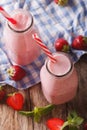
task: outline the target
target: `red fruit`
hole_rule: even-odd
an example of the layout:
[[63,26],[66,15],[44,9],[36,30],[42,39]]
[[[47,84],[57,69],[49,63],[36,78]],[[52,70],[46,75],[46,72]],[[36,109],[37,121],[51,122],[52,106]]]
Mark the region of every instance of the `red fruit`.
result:
[[3,101],[6,95],[6,91],[4,90],[2,86],[0,86],[0,102]]
[[24,102],[24,98],[22,94],[18,92],[18,93],[9,94],[6,100],[7,105],[14,109],[15,110],[21,110],[23,107]]
[[55,47],[56,51],[62,51],[66,52],[69,51],[69,44],[64,38],[61,38],[57,39],[55,43]]
[[52,118],[47,121],[47,126],[49,129],[50,130],[60,130],[64,123],[64,120],[57,118]]
[[65,6],[68,2],[68,0],[54,0],[56,4],[63,6]]
[[72,43],[72,45],[71,45],[73,49],[82,50],[87,50],[87,37],[85,37],[81,35],[80,35],[76,37],[75,38]]
[[21,80],[26,74],[25,70],[19,66],[18,65],[14,65],[12,66],[8,69],[7,70],[8,73],[11,79],[17,81]]
[[87,123],[85,123],[84,126],[84,130],[87,130]]
[[56,4],[58,4],[58,0],[54,0]]

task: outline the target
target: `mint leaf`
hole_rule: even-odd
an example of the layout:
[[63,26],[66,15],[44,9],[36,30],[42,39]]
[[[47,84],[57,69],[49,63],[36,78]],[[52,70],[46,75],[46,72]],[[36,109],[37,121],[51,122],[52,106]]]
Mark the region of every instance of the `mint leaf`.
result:
[[44,107],[35,107],[33,111],[17,111],[21,114],[27,116],[33,116],[35,121],[35,122],[39,122],[41,118],[41,117],[47,114],[53,109],[55,105],[49,104],[51,105],[48,105]]
[[79,126],[83,123],[84,119],[82,117],[78,116],[76,112],[74,111],[72,111],[72,112],[68,114],[67,121],[66,120],[61,128],[61,130],[62,130],[67,126],[69,126],[69,130],[78,130]]
[[40,114],[39,108],[35,107],[34,110],[34,120],[37,122],[39,122],[41,117],[41,112]]
[[78,126],[81,125],[84,119],[80,117],[78,117],[74,118],[74,122],[73,120],[74,125]]
[[69,130],[78,130],[78,128],[76,127],[69,127]]
[[40,110],[41,115],[45,115],[49,113],[51,110],[52,112],[52,108],[53,109],[55,105],[49,104],[51,105],[44,106],[46,107],[40,108],[39,112]]
[[68,119],[67,117],[69,125],[74,126],[78,126],[82,124],[83,120],[83,118],[77,115],[78,114],[74,111],[70,113],[69,112]]
[[37,108],[36,106],[34,109],[34,118],[36,122],[39,122],[41,117],[49,113],[54,107],[54,105],[46,105],[48,106]]
[[67,120],[72,120],[72,119],[77,117],[78,116],[76,112],[74,111],[72,111],[72,112],[68,114]]
[[34,111],[17,111],[21,114],[27,116],[33,116],[34,115]]

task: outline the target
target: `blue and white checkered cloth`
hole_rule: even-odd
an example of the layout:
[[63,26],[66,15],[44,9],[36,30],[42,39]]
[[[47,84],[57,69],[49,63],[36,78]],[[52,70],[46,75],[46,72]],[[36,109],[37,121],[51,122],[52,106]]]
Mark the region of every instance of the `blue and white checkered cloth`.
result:
[[[5,10],[9,13],[15,9],[20,8],[26,9],[29,11],[30,11],[34,18],[36,26],[38,27],[42,40],[48,47],[52,52],[55,52],[54,45],[55,40],[58,38],[63,37],[71,44],[74,37],[75,36],[81,34],[85,36],[87,36],[87,0],[69,0],[69,2],[67,6],[63,7],[59,6],[52,0],[14,0],[12,3],[12,0],[2,0],[2,2],[0,2],[0,5],[4,7]],[[26,66],[23,66],[23,67],[27,72],[27,76],[25,77],[20,81],[16,82],[10,79],[9,78],[6,72],[7,68],[11,66],[11,62],[9,60],[7,56],[3,50],[3,30],[5,19],[0,13],[0,83],[3,83],[8,84],[18,89],[25,89],[30,87],[40,82],[40,70],[46,58],[46,55],[43,53],[32,63]],[[74,62],[77,62],[80,57],[87,52],[81,51],[79,51],[71,50],[70,55],[71,55]]]

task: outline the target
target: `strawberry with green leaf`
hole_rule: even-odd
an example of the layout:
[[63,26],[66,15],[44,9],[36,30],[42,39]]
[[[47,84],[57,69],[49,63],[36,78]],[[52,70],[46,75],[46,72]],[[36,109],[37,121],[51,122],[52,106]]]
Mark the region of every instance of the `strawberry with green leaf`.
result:
[[59,5],[64,6],[68,3],[68,0],[54,0],[55,3]]
[[3,102],[6,96],[6,92],[4,88],[4,86],[0,86],[0,102]]
[[10,78],[15,81],[18,81],[25,77],[26,73],[26,71],[21,67],[17,65],[12,65],[11,67],[7,69],[7,72]]
[[83,121],[83,118],[79,117],[81,116],[78,116],[76,112],[71,112],[68,116],[67,121],[65,121],[59,118],[52,118],[48,120],[47,121],[47,126],[49,129],[50,130],[64,130],[64,128],[68,126],[69,130],[79,130],[79,128]]
[[87,51],[87,37],[80,35],[79,35],[75,37],[71,45],[72,48],[78,50],[82,50]]
[[54,44],[54,46],[57,52],[58,51],[68,52],[70,48],[69,45],[69,43],[67,42],[68,41],[63,38],[60,38],[56,40]]

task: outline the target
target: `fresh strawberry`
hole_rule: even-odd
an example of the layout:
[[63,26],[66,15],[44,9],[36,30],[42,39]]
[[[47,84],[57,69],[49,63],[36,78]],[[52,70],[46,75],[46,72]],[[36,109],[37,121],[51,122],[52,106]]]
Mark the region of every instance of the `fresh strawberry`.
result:
[[8,96],[6,100],[7,105],[14,109],[15,110],[21,110],[23,107],[24,102],[24,98],[22,94],[18,92],[15,93],[9,94],[8,95]]
[[4,98],[5,100],[6,93],[5,89],[1,86],[0,87],[0,102],[3,102]]
[[78,36],[76,36],[73,41],[71,45],[73,49],[82,50],[83,50],[87,51],[87,37],[80,35]]
[[69,51],[69,44],[64,38],[60,38],[56,40],[54,44],[56,51],[62,51],[66,52]]
[[50,130],[64,130],[64,128],[68,126],[69,128],[69,130],[79,130],[79,126],[83,123],[83,118],[82,118],[79,116],[77,114],[74,110],[73,112],[69,113],[66,121],[63,120],[59,118],[52,118],[47,120],[47,126],[49,129]]
[[7,68],[7,72],[12,80],[18,81],[22,79],[26,74],[26,71],[24,69],[17,65],[15,65],[11,66],[8,70]]
[[58,3],[58,1],[60,0],[54,0],[57,5]]
[[64,120],[57,118],[52,118],[47,121],[47,126],[49,129],[50,130],[60,130],[64,123]]
[[68,0],[54,0],[56,4],[63,6],[65,6],[68,2]]

